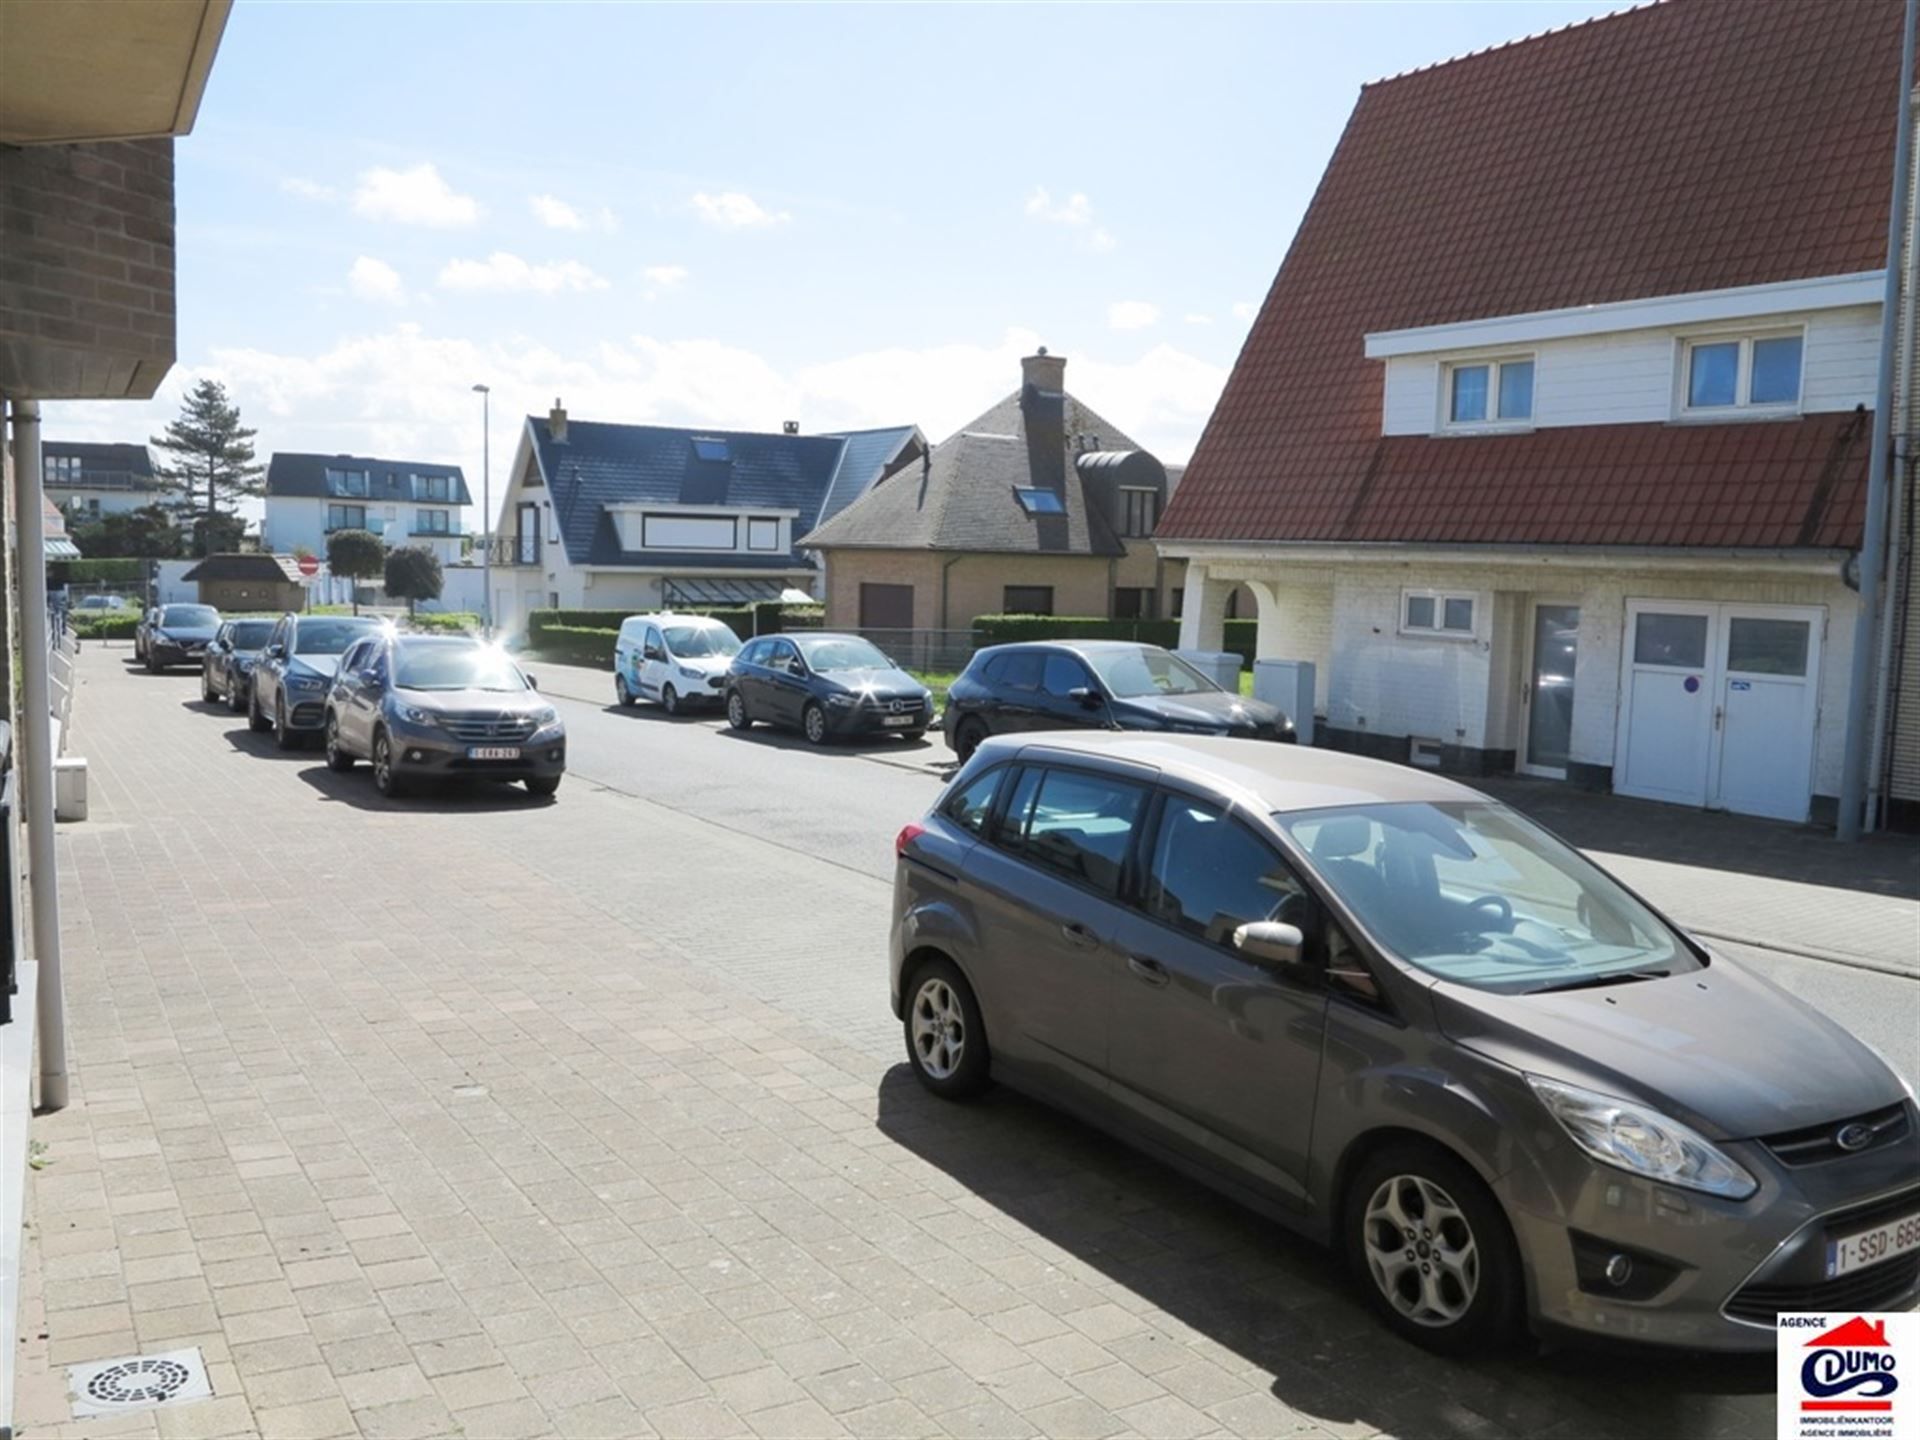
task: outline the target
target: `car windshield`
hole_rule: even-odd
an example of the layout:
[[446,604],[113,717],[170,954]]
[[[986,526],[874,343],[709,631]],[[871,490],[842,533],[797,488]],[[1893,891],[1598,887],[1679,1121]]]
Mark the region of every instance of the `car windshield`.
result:
[[174,626],[188,628],[209,628],[217,626],[220,620],[218,611],[208,605],[170,605],[161,612],[159,623],[164,626]]
[[378,628],[379,621],[343,619],[334,620],[322,619],[302,622],[297,628],[292,649],[294,653],[303,654],[336,655],[342,653],[352,642],[369,634]]
[[872,643],[857,637],[822,637],[796,640],[810,667],[815,671],[826,673],[872,669],[893,669],[893,663]]
[[444,691],[462,690],[517,691],[528,689],[525,679],[512,660],[503,652],[485,644],[455,645],[440,643],[398,647],[396,685],[406,689]]
[[1648,909],[1585,858],[1513,811],[1490,802],[1384,804],[1277,814],[1275,819],[1307,855],[1314,869],[1384,947],[1429,975],[1474,988],[1505,993],[1531,993],[1697,970],[1702,964],[1678,937]]
[[250,621],[235,623],[231,628],[228,639],[235,650],[254,650],[265,646],[272,629],[272,621]]
[[678,658],[731,657],[739,652],[741,645],[733,631],[722,623],[704,626],[671,626],[664,629],[664,637],[669,651]]
[[1132,698],[1217,692],[1220,688],[1198,671],[1167,651],[1151,646],[1091,650],[1084,655],[1112,695],[1119,698]]

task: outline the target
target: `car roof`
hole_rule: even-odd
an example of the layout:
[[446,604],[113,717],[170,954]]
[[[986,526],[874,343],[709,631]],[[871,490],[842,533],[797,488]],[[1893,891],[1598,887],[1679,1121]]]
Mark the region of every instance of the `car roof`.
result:
[[1065,650],[1085,654],[1134,650],[1142,648],[1160,650],[1164,648],[1145,641],[1118,639],[1084,639],[1069,637],[1058,639],[1011,642],[983,648],[976,653],[978,657],[1019,650]]
[[397,632],[393,637],[395,643],[411,648],[476,648],[484,643],[476,636],[461,634],[431,634],[412,632]]
[[1152,768],[1167,777],[1234,794],[1250,805],[1269,812],[1298,811],[1370,804],[1487,802],[1489,797],[1464,785],[1412,767],[1331,750],[1238,738],[1123,732],[1051,733],[1041,740],[1007,736],[982,742],[981,750],[1020,754],[1033,760],[1083,758],[1113,760]]

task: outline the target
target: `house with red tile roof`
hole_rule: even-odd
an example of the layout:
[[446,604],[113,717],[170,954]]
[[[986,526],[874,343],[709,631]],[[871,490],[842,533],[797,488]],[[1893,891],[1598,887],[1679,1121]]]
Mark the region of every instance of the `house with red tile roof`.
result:
[[1258,601],[1259,655],[1316,662],[1322,743],[1475,773],[1520,769],[1650,798],[1790,819],[1830,814],[1838,787],[1857,596],[1848,579],[1862,540],[1896,124],[1901,17],[1899,0],[1757,5],[1667,0],[1366,86],[1155,538],[1164,558],[1187,561],[1182,644],[1217,649],[1226,594],[1244,584]]

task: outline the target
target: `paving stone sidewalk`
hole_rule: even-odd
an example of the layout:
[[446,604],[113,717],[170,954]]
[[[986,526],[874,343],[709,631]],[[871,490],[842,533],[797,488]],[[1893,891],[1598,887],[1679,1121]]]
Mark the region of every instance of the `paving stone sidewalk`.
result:
[[[933,1103],[908,1078],[884,998],[885,885],[637,800],[570,783],[552,805],[512,792],[379,802],[364,774],[330,776],[315,753],[287,755],[195,702],[192,678],[134,675],[121,652],[88,650],[77,749],[92,763],[92,819],[60,833],[74,1103],[35,1124],[49,1163],[34,1175],[21,1423],[24,1435],[301,1436],[1137,1436],[1738,1437],[1771,1430],[1770,1370],[1737,1362],[1560,1354],[1444,1365],[1382,1333],[1320,1254],[1098,1135],[1005,1093],[965,1109]],[[103,1422],[70,1419],[62,1367],[79,1361],[199,1345],[208,1358],[216,1399]]]

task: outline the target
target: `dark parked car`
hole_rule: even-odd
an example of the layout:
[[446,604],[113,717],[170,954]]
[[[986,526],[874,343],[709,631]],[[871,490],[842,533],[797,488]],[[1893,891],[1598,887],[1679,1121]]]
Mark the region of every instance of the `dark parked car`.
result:
[[275,623],[271,618],[225,620],[204,652],[202,664],[202,696],[209,704],[224,700],[232,712],[239,713],[246,709],[252,667],[270,637]]
[[387,630],[386,622],[375,617],[308,616],[289,612],[276,621],[267,642],[251,669],[252,684],[248,690],[248,724],[254,732],[272,728],[279,749],[292,749],[303,743],[305,736],[323,731],[326,697],[344,652],[356,641]]
[[1428,773],[1344,754],[1191,737],[1067,734],[984,743],[925,818],[899,835],[891,945],[892,1001],[916,1075],[935,1094],[956,1099],[997,1078],[1061,1104],[1341,1253],[1384,1323],[1408,1339],[1451,1353],[1477,1354],[1521,1322],[1594,1336],[1772,1355],[1780,1310],[1904,1310],[1920,1292],[1920,1116],[1911,1086],[1877,1053],[1817,1010],[1689,937],[1576,851],[1486,795]]
[[1157,646],[1121,641],[1064,641],[991,647],[979,651],[950,689],[942,724],[948,744],[963,763],[989,735],[1064,729],[1148,730],[1295,741],[1292,720],[1276,706],[1229,692],[1177,656]]
[[740,731],[759,721],[800,730],[813,745],[852,735],[897,734],[917,741],[933,721],[932,693],[867,640],[856,635],[801,632],[753,639],[735,657],[726,676],[725,700],[729,725]]
[[150,674],[173,665],[198,664],[222,622],[219,612],[209,605],[175,602],[146,611],[136,627],[134,643],[135,659],[143,661]]
[[523,782],[532,794],[555,794],[565,771],[566,735],[556,709],[539,695],[533,683],[502,650],[471,637],[384,633],[356,641],[344,656],[325,706],[326,757],[330,769],[344,772],[362,758],[370,761],[376,788],[386,796],[400,795],[413,780],[473,778]]

